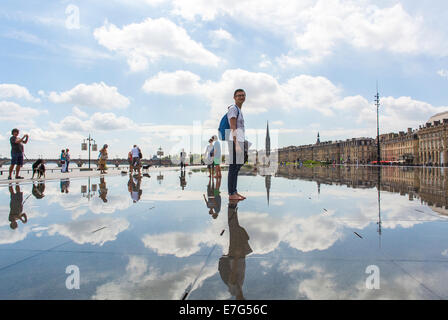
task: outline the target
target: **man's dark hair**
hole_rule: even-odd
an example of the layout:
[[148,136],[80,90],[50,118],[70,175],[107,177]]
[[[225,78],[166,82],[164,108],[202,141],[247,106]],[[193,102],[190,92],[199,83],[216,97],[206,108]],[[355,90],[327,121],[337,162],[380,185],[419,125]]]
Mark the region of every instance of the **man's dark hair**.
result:
[[238,92],[243,92],[244,93],[246,92],[242,89],[239,89],[235,90],[234,94],[234,98],[236,96]]
[[15,129],[12,129],[11,134],[14,135],[14,133],[17,133],[15,132],[19,133],[19,130],[17,128],[13,128]]

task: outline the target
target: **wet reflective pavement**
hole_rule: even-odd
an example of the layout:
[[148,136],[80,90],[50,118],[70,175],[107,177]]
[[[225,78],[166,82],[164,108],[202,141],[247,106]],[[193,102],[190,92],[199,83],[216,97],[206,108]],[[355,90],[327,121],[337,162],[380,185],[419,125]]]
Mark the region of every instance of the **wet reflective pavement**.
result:
[[[240,175],[237,190],[248,198],[238,203],[229,203],[227,193],[227,172],[223,172],[223,179],[210,184],[206,172],[166,171],[137,179],[128,175],[51,181],[44,184],[14,184],[0,187],[0,299],[289,299],[448,299],[448,210],[447,205],[448,171],[443,169],[386,167],[379,173],[375,167],[324,167],[312,168],[287,166],[270,175],[250,169]],[[69,265],[79,269],[80,289],[67,289],[67,280],[71,275]],[[371,288],[373,274],[379,289]]]

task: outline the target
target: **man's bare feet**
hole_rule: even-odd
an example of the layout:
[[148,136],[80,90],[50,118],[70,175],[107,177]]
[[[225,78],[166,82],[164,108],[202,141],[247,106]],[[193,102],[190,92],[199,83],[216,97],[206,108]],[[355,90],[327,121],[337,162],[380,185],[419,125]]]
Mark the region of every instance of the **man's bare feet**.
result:
[[235,194],[240,197],[243,201],[245,199],[247,198],[238,193]]
[[229,200],[237,201],[242,200],[241,197],[237,196],[239,195],[233,194],[235,195],[229,195]]

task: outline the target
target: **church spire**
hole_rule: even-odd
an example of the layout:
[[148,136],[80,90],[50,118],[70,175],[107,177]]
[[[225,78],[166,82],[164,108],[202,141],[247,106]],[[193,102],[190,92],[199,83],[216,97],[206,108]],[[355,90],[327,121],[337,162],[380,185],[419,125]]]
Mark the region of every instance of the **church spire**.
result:
[[316,144],[320,144],[320,135],[318,131],[317,140]]
[[267,122],[266,137],[265,144],[266,154],[269,158],[270,154],[270,143],[269,126],[268,121]]

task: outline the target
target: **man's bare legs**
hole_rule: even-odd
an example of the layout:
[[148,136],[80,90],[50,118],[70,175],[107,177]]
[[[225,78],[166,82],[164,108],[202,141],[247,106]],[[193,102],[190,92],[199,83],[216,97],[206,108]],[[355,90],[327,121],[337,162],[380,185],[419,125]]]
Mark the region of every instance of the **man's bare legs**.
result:
[[221,170],[220,165],[216,165],[216,174],[213,176],[216,178],[220,178],[222,177],[221,172]]
[[12,173],[14,169],[14,166],[16,166],[15,175],[17,177],[19,177],[19,174],[21,167],[20,165],[16,165],[12,164],[11,166],[10,164],[9,171],[9,176],[7,177],[12,177]]

